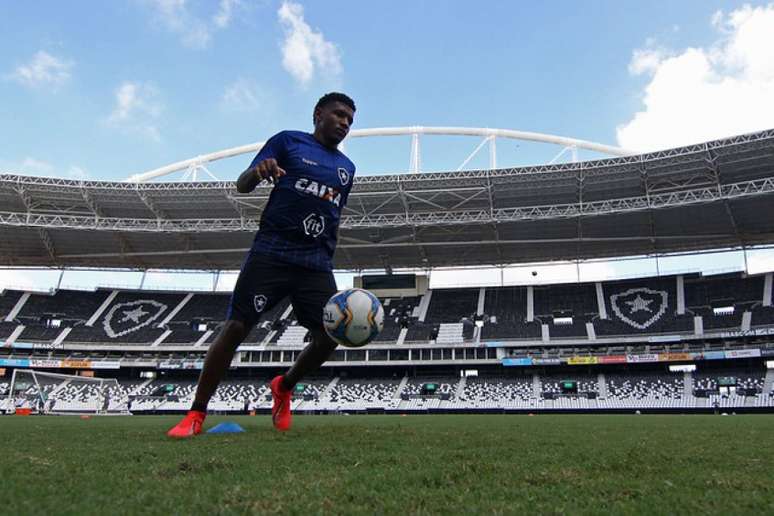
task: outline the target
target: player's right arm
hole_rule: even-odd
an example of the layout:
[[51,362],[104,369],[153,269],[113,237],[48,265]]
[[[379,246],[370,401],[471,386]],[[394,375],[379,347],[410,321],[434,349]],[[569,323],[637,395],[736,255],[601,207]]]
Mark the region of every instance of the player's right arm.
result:
[[236,183],[238,192],[243,193],[251,193],[262,180],[267,180],[271,182],[276,183],[280,178],[286,174],[285,170],[280,167],[275,158],[267,158],[252,166],[245,170],[239,177]]

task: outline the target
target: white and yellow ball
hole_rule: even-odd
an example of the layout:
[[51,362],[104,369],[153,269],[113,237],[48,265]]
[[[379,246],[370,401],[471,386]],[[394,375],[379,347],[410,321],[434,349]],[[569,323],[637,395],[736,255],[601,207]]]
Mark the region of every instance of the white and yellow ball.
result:
[[372,341],[383,330],[384,310],[378,298],[368,291],[363,289],[354,288],[341,291],[332,296],[324,308],[323,319],[325,329],[328,335],[337,343],[347,347],[361,347]]

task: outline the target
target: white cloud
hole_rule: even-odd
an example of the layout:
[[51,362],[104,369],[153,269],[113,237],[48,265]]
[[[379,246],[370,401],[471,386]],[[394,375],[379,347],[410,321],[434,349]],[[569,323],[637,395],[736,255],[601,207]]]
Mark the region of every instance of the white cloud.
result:
[[217,28],[222,29],[226,28],[230,23],[235,8],[241,6],[241,0],[220,0],[218,11],[213,18],[213,22]]
[[336,45],[326,40],[321,32],[313,30],[306,22],[304,18],[303,7],[297,3],[285,1],[278,11],[279,20],[285,31],[285,37],[282,43],[283,67],[302,85],[308,84],[312,79],[317,71],[330,75],[337,75],[341,70],[340,54]]
[[162,25],[165,29],[179,36],[183,44],[190,48],[199,49],[207,47],[211,39],[211,31],[207,24],[191,13],[186,4],[186,0],[146,0],[147,4],[153,9],[156,21]]
[[19,162],[6,162],[0,163],[0,168],[5,172],[23,175],[49,177],[67,177],[73,179],[87,179],[89,175],[87,171],[78,165],[71,165],[68,167],[55,165],[44,160],[28,156]]
[[663,49],[645,49],[636,49],[629,64],[629,72],[633,75],[639,75],[645,73],[654,73],[665,57]]
[[45,161],[30,157],[25,157],[17,167],[18,172],[22,174],[40,176],[54,176],[55,166]]
[[674,147],[774,127],[774,11],[774,3],[764,7],[745,6],[728,14],[718,11],[712,16],[711,24],[718,34],[717,41],[707,48],[687,48],[677,53],[656,48],[652,40],[645,48],[634,51],[628,69],[633,75],[648,74],[649,80],[643,95],[644,109],[638,112],[628,121],[617,128],[617,140],[621,147],[643,151]]
[[157,142],[161,140],[160,132],[156,124],[161,114],[163,107],[157,90],[152,84],[127,81],[121,84],[115,92],[115,107],[107,119],[108,125],[132,132],[139,133]]
[[[188,0],[144,0],[145,4],[149,6],[153,12],[155,21],[166,30],[178,36],[183,45],[193,49],[200,49],[205,48],[211,43],[214,31],[225,29],[231,24],[237,9],[244,7],[243,0],[219,0],[217,11],[209,18],[195,14]],[[215,2],[205,2],[204,5],[211,5]]]
[[719,10],[712,14],[711,21],[711,25],[717,29],[722,29],[723,22],[724,18],[724,14],[722,10]]
[[29,62],[18,67],[10,74],[10,78],[26,86],[35,87],[40,87],[47,86],[55,88],[67,82],[70,78],[73,65],[72,61],[58,58],[42,50],[36,53]]
[[67,176],[72,179],[86,180],[90,177],[87,171],[81,167],[75,165],[71,165],[67,171]]
[[239,79],[232,84],[226,87],[221,103],[224,108],[237,111],[254,111],[260,108],[265,102],[262,94],[257,85],[250,81],[245,79]]

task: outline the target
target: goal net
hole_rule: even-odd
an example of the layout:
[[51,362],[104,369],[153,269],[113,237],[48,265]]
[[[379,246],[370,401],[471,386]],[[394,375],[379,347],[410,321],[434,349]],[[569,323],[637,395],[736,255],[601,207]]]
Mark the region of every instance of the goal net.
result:
[[27,370],[15,369],[8,390],[5,408],[8,413],[13,413],[18,409],[28,409],[31,413],[42,414],[105,415],[110,414],[129,414],[129,398],[116,379],[109,379],[86,377]]

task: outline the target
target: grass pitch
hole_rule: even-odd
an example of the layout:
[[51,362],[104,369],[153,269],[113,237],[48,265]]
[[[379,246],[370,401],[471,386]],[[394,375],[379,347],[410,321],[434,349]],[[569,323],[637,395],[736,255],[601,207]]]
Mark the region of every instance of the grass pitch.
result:
[[174,417],[97,417],[85,420],[74,417],[0,417],[0,512],[4,514],[201,514],[212,513],[311,514],[559,513],[570,514],[629,513],[656,514],[693,513],[774,514],[774,415],[729,416],[483,415],[434,415],[430,416],[296,416],[293,429],[284,435],[273,431],[269,417],[208,417],[207,428],[225,420],[237,422],[247,430],[246,434],[204,435],[189,441],[169,441],[163,433],[178,420]]

